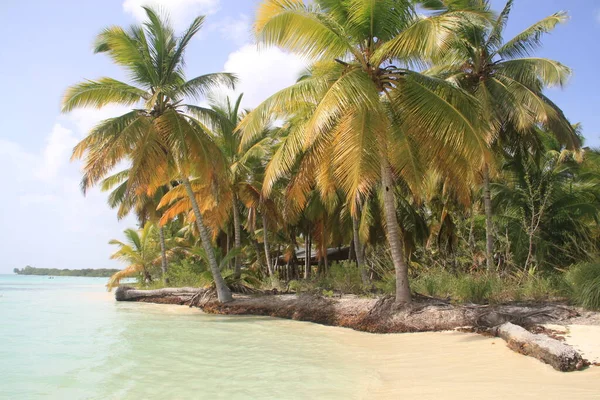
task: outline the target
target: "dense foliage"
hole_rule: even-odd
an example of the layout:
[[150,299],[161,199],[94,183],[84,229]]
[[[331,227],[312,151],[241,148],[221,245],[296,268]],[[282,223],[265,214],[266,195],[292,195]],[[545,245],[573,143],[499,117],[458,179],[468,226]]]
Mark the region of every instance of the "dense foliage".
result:
[[[110,288],[125,276],[138,276],[142,285],[215,285],[221,302],[231,300],[231,292],[261,287],[321,293],[394,293],[398,302],[411,302],[411,292],[476,302],[573,296],[579,304],[596,305],[599,279],[588,279],[585,288],[575,273],[564,277],[564,271],[580,269],[599,254],[600,152],[583,147],[580,131],[544,93],[548,87],[565,85],[572,71],[557,61],[533,56],[543,36],[567,18],[562,12],[541,20],[511,39],[502,37],[512,8],[512,0],[497,14],[486,0],[314,0],[263,0],[254,27],[257,41],[303,55],[311,64],[294,85],[277,92],[253,110],[241,109],[241,95],[235,99],[219,96],[219,85],[235,86],[235,77],[224,72],[186,79],[183,59],[185,47],[202,26],[202,16],[178,37],[165,17],[147,8],[147,23],[125,30],[114,26],[100,33],[94,48],[128,71],[133,85],[105,77],[71,86],[64,97],[64,111],[115,103],[133,107],[130,113],[101,122],[75,149],[73,157],[84,159],[83,190],[100,183],[120,216],[135,211],[142,229],[125,231],[127,242],[111,241],[119,248],[113,257],[125,261],[128,267],[111,278]],[[130,167],[111,176],[113,168],[124,161]],[[191,104],[207,96],[207,107]]]
[[32,275],[55,276],[67,276],[90,277],[110,277],[120,271],[116,269],[67,269],[45,268],[38,268],[27,266],[21,269],[14,267],[13,272],[20,275]]

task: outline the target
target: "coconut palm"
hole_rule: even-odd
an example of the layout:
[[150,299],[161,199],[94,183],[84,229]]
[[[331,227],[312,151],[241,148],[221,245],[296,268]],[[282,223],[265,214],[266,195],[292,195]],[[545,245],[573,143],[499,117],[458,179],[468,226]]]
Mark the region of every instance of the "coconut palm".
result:
[[501,179],[491,185],[494,195],[494,205],[499,211],[498,220],[501,227],[506,230],[515,259],[525,271],[532,267],[549,267],[562,268],[566,265],[587,259],[596,239],[593,233],[598,227],[597,217],[600,210],[600,176],[597,171],[589,167],[597,164],[595,151],[577,152],[569,151],[547,132],[538,131],[537,134],[543,144],[537,155],[524,145],[505,154]]
[[126,242],[124,242],[114,239],[108,243],[120,247],[116,252],[111,255],[111,259],[122,261],[128,264],[126,268],[114,274],[109,280],[107,286],[109,290],[119,285],[121,279],[139,274],[142,274],[143,279],[146,283],[151,281],[151,276],[150,271],[152,266],[156,265],[160,257],[159,252],[159,247],[156,239],[156,226],[148,221],[141,230],[127,229],[123,232],[126,238]]
[[[270,130],[266,129],[244,148],[240,146],[241,137],[235,130],[245,111],[241,109],[242,94],[237,97],[234,102],[228,96],[222,101],[212,97],[209,102],[209,107],[190,106],[189,111],[203,123],[211,129],[214,141],[227,168],[227,175],[226,180],[221,181],[219,188],[210,187],[210,191],[204,191],[202,197],[204,201],[211,201],[221,218],[215,218],[213,222],[214,228],[227,229],[229,222],[228,211],[232,210],[234,230],[234,247],[241,248],[241,230],[242,224],[240,211],[243,207],[242,197],[247,197],[248,192],[256,192],[252,176],[261,173],[263,160],[270,152],[273,139]],[[160,207],[170,205],[163,218],[163,223],[185,210],[186,203],[183,199],[185,194],[182,190],[174,190],[162,199]],[[241,272],[241,253],[235,257],[235,265],[234,276],[239,277]],[[215,194],[221,194],[217,202]]]
[[[227,163],[229,174],[229,187],[233,194],[232,212],[234,229],[234,247],[241,248],[241,240],[240,193],[247,184],[247,177],[253,173],[256,166],[256,161],[264,159],[270,151],[273,139],[268,129],[263,130],[262,135],[257,136],[252,142],[243,147],[241,145],[241,137],[236,131],[237,126],[247,111],[240,108],[244,94],[240,94],[237,98],[233,99],[226,97],[223,101],[213,98],[209,104],[210,108],[194,107],[190,111],[195,113],[204,123],[211,127],[215,135],[215,141]],[[241,272],[241,256],[237,255],[235,259],[235,267],[234,276],[239,277]]]
[[184,53],[187,46],[203,24],[204,17],[197,17],[181,36],[176,36],[166,17],[162,18],[150,8],[145,8],[148,20],[142,26],[133,26],[127,30],[116,26],[107,28],[98,35],[95,44],[95,53],[106,53],[114,63],[124,68],[131,78],[132,84],[105,77],[76,84],[68,89],[63,100],[63,112],[68,112],[76,108],[89,107],[99,108],[109,104],[117,104],[136,107],[121,116],[102,121],[74,148],[73,159],[85,158],[82,186],[84,192],[102,179],[120,162],[128,160],[131,164],[125,197],[133,197],[137,191],[160,186],[174,179],[181,182],[191,202],[196,222],[216,284],[219,301],[231,301],[231,294],[222,278],[211,241],[190,182],[190,177],[214,183],[221,179],[223,164],[211,135],[203,125],[188,112],[192,107],[183,102],[188,98],[201,98],[213,89],[222,85],[233,87],[236,77],[225,73],[208,74],[189,79],[184,76]]
[[[159,222],[161,215],[157,208],[161,198],[168,192],[169,188],[166,184],[152,191],[153,195],[149,195],[147,190],[136,193],[127,197],[129,169],[126,169],[104,179],[101,184],[102,191],[111,191],[108,198],[109,207],[118,209],[117,216],[120,219],[126,216],[133,210],[138,220],[139,226],[144,226],[147,222],[151,222],[155,224]],[[167,272],[168,268],[167,255],[165,236],[165,227],[161,225],[158,228],[161,251],[161,265],[163,281],[167,284]]]
[[[244,134],[243,143],[252,139],[270,118],[282,118],[294,114],[308,103],[316,104],[314,111],[304,126],[300,140],[295,141],[298,148],[307,148],[319,140],[332,147],[332,174],[353,205],[358,195],[367,195],[378,182],[383,189],[385,223],[396,275],[396,301],[411,302],[408,280],[408,271],[395,209],[394,187],[398,176],[408,177],[411,173],[414,147],[409,146],[410,140],[418,137],[432,160],[447,159],[450,170],[453,164],[452,159],[464,158],[480,164],[487,147],[486,140],[480,134],[477,104],[471,97],[447,82],[417,73],[409,67],[445,48],[454,35],[453,31],[467,20],[480,20],[488,16],[485,11],[455,10],[422,17],[413,1],[383,0],[317,0],[310,4],[298,1],[264,0],[259,7],[255,30],[258,41],[267,45],[276,45],[295,52],[314,61],[310,76],[268,98],[243,120],[240,127]],[[411,183],[418,186],[419,176],[413,172]]]
[[[571,73],[571,69],[556,61],[544,58],[532,57],[531,54],[540,46],[543,35],[550,32],[567,18],[565,13],[559,12],[537,22],[510,40],[504,41],[503,36],[514,0],[509,0],[500,14],[492,20],[490,25],[466,24],[458,28],[458,39],[452,45],[450,50],[442,53],[442,57],[437,59],[438,65],[429,70],[429,74],[440,76],[472,93],[478,100],[491,129],[491,138],[495,143],[506,142],[508,133],[517,131],[517,136],[510,139],[523,140],[523,136],[534,135],[535,127],[540,124],[548,128],[559,140],[570,148],[577,148],[580,144],[579,139],[559,107],[543,94],[543,90],[548,87],[564,85]],[[490,189],[490,166],[487,162],[482,168],[484,197],[484,205],[486,217],[486,255],[488,270],[493,267],[493,244],[492,203]],[[488,10],[489,1],[480,1],[481,10]]]

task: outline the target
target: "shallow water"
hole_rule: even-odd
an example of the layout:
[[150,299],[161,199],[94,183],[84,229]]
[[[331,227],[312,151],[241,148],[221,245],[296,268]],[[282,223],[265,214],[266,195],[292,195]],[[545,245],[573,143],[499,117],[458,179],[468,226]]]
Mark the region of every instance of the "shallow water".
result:
[[563,375],[536,360],[513,353],[506,348],[503,341],[469,334],[437,333],[393,335],[376,335],[300,322],[258,317],[234,317],[205,315],[187,307],[115,302],[112,295],[104,292],[105,279],[64,277],[0,276],[0,398],[19,399],[161,399],[165,398],[250,399],[370,399],[378,398],[461,399],[600,399],[600,367]]

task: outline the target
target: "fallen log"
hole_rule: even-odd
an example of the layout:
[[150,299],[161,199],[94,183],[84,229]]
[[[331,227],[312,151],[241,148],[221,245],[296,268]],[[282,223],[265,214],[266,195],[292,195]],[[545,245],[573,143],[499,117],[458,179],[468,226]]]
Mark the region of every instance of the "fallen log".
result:
[[189,301],[203,291],[204,289],[193,288],[189,287],[179,288],[167,288],[152,290],[138,290],[132,287],[124,286],[117,287],[115,294],[115,299],[118,301],[127,301],[148,302],[164,304],[184,304]]
[[570,346],[562,342],[544,335],[532,333],[520,326],[507,322],[496,328],[495,334],[505,340],[509,348],[519,353],[536,358],[541,361],[550,365],[557,370],[564,372],[579,370],[583,369],[589,364],[583,359],[579,353]]

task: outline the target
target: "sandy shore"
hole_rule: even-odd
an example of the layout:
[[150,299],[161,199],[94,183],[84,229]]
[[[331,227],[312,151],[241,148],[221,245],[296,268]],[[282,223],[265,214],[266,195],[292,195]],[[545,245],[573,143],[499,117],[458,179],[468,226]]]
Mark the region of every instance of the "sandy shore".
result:
[[[474,334],[450,332],[397,334],[393,335],[367,335],[362,345],[367,346],[377,359],[365,364],[365,368],[375,368],[378,379],[365,382],[364,391],[359,398],[366,399],[475,399],[505,400],[510,399],[542,399],[546,400],[589,399],[600,399],[600,367],[591,367],[583,371],[567,373],[558,372],[530,357],[524,357],[507,349],[503,340]],[[361,335],[352,335],[353,347],[360,343]]]
[[581,354],[586,359],[592,363],[600,363],[600,324],[596,324],[595,321],[591,320],[584,321],[580,320],[577,322],[588,322],[588,324],[555,325],[551,324],[543,325],[547,328],[557,332],[557,336],[562,337],[567,344],[571,346]]
[[[409,306],[397,306],[391,298],[361,298],[354,296],[346,296],[339,298],[292,294],[234,295],[234,301],[224,304],[217,302],[211,290],[200,290],[192,288],[168,288],[156,290],[138,290],[121,286],[115,294],[117,300],[195,306],[210,314],[268,316],[319,323],[325,325],[343,327],[370,333],[395,333],[447,331],[468,327],[475,331],[497,334],[506,340],[510,348],[517,352],[537,358],[561,371],[578,370],[585,367],[587,361],[595,364],[600,356],[598,338],[600,334],[600,313],[585,312],[564,304],[552,303],[518,303],[488,306],[484,305],[458,305],[430,298],[420,298]],[[540,330],[549,337],[532,335],[521,327],[540,333],[539,327],[545,324],[556,324],[561,326]],[[496,328],[509,322],[516,325],[517,330],[499,334]],[[552,338],[556,334],[562,335],[569,347]]]

